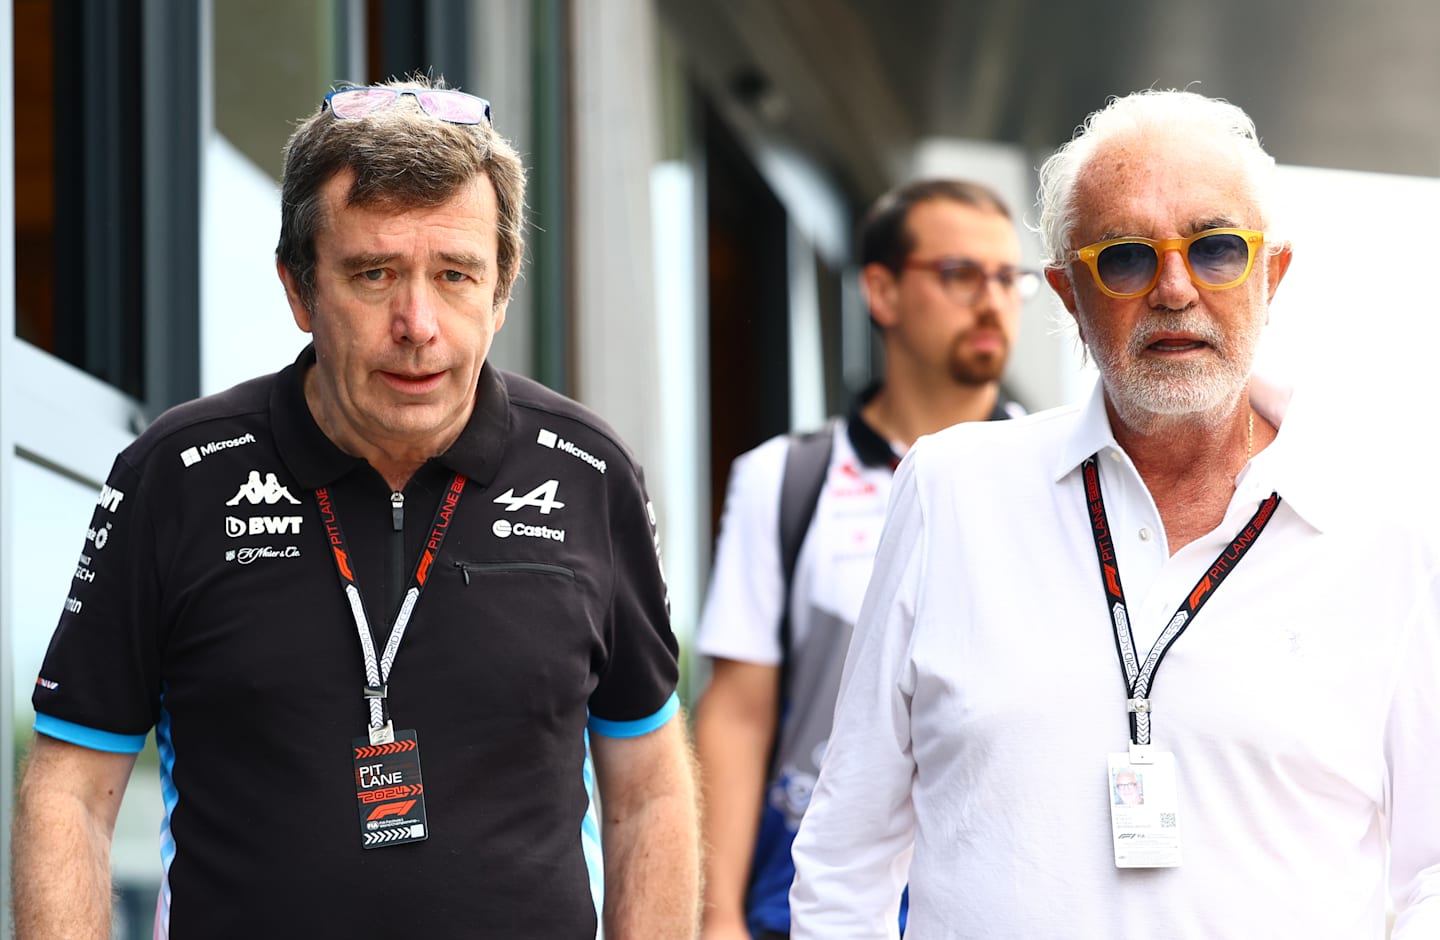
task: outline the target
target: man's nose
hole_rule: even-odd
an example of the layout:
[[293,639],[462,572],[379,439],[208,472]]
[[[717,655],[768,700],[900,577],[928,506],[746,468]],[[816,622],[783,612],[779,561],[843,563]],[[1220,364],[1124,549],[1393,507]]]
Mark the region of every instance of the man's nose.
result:
[[1150,293],[1150,297],[1157,305],[1177,309],[1187,308],[1195,299],[1197,289],[1190,276],[1189,270],[1179,249],[1173,249],[1162,252],[1159,261],[1160,268],[1158,278]]
[[412,282],[397,296],[397,306],[393,313],[392,331],[395,341],[420,346],[427,344],[435,337],[438,324],[434,299],[424,284]]

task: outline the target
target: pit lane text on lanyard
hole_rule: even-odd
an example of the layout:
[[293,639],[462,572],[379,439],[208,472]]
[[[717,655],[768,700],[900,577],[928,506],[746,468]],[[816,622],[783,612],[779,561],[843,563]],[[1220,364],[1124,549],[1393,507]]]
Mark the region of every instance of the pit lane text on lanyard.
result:
[[1129,752],[1108,755],[1108,783],[1116,864],[1120,867],[1172,867],[1179,864],[1174,754],[1155,751],[1151,745],[1151,689],[1161,660],[1261,534],[1281,502],[1277,492],[1272,492],[1191,589],[1158,637],[1143,662],[1138,661],[1113,544],[1103,502],[1096,453],[1081,465],[1085,494],[1107,605],[1110,611],[1116,647],[1126,683],[1130,730]]
[[414,730],[395,731],[386,710],[389,675],[401,642],[434,561],[439,554],[466,482],[465,476],[457,473],[442,497],[382,654],[378,656],[360,591],[349,562],[349,550],[327,488],[319,488],[315,492],[335,566],[358,633],[364,663],[365,681],[362,693],[369,710],[368,736],[352,740],[352,746],[362,845],[366,850],[428,839],[417,738]]

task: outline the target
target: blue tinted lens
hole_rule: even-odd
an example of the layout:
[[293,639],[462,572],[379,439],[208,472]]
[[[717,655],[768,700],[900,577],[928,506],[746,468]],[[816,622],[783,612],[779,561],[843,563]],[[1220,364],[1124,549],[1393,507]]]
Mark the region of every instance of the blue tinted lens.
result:
[[1234,281],[1244,273],[1249,262],[1250,254],[1249,243],[1241,236],[1229,233],[1206,235],[1191,243],[1188,253],[1189,266],[1195,278],[1203,284],[1212,285],[1223,285]]
[[1096,259],[1096,270],[1102,284],[1113,293],[1130,294],[1142,291],[1150,284],[1156,273],[1158,261],[1155,249],[1149,245],[1138,242],[1122,242],[1103,249]]

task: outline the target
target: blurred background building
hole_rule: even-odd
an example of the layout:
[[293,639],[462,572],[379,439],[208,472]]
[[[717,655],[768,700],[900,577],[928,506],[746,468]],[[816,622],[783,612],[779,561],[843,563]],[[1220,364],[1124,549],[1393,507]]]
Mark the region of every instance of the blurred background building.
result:
[[[0,0],[0,875],[7,886],[13,773],[30,737],[29,691],[68,586],[98,488],[115,453],[164,407],[289,363],[301,346],[273,269],[282,146],[292,127],[332,86],[424,70],[492,100],[497,128],[516,142],[530,169],[530,225],[524,271],[492,358],[585,402],[610,419],[644,460],[657,506],[678,634],[687,637],[699,607],[727,465],[733,456],[776,432],[817,422],[869,381],[875,364],[867,317],[856,291],[850,233],[859,214],[883,189],[913,176],[940,172],[988,181],[1031,221],[1036,167],[1107,96],[1146,87],[1192,87],[1246,107],[1280,163],[1298,259],[1277,301],[1265,365],[1323,386],[1363,431],[1367,456],[1383,455],[1374,426],[1400,431],[1436,403],[1427,355],[1437,341],[1428,236],[1440,204],[1440,9],[1430,0],[1213,0],[1205,4],[1032,0],[153,0]],[[1030,303],[1007,385],[1031,410],[1077,400],[1092,381],[1045,295]],[[156,774],[143,760],[123,809],[114,862],[122,892],[119,936],[147,936],[158,872]]]

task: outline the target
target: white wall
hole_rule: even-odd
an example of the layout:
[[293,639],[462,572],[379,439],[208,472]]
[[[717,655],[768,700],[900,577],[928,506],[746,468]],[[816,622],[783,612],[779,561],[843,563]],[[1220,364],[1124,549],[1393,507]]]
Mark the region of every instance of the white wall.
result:
[[1356,443],[1372,447],[1378,443],[1430,451],[1440,390],[1434,361],[1440,345],[1440,302],[1430,280],[1437,250],[1429,233],[1440,214],[1440,179],[1282,166],[1279,175],[1283,226],[1294,245],[1294,260],[1272,306],[1272,317],[1262,347],[1258,370],[1287,378],[1324,399],[1360,436]]
[[292,361],[308,339],[293,322],[275,267],[274,252],[279,233],[280,201],[278,184],[218,133],[213,131],[206,146],[203,184],[201,284],[202,312],[200,328],[201,356],[200,380],[202,394],[218,392],[247,379],[280,369]]

